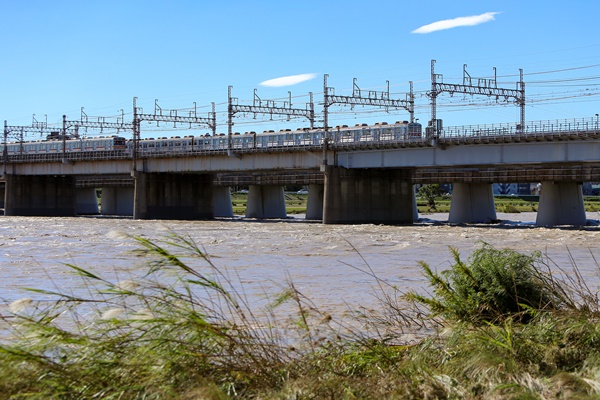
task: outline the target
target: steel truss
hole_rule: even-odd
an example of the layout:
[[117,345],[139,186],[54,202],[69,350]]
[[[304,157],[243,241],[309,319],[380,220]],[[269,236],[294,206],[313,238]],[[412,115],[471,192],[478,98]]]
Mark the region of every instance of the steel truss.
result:
[[386,81],[387,85],[387,91],[368,91],[367,97],[363,97],[361,90],[356,83],[357,79],[353,78],[353,91],[352,96],[345,96],[335,95],[334,88],[328,87],[327,82],[328,74],[324,74],[324,129],[328,132],[328,108],[334,104],[341,104],[354,106],[356,105],[367,106],[385,107],[387,112],[389,108],[402,108],[407,110],[410,115],[410,123],[414,122],[414,102],[413,85],[410,81],[410,92],[406,95],[406,99],[390,99],[389,81]]
[[431,118],[427,131],[429,136],[437,138],[439,134],[440,127],[438,123],[436,114],[437,110],[436,100],[438,95],[445,92],[450,94],[459,93],[471,95],[481,95],[489,97],[496,97],[496,100],[502,98],[506,101],[513,99],[520,108],[520,120],[518,128],[525,129],[525,84],[523,78],[523,70],[520,68],[520,80],[516,84],[516,89],[498,88],[497,83],[496,67],[493,68],[494,74],[494,78],[477,78],[477,84],[473,86],[473,79],[466,70],[467,64],[463,65],[463,84],[449,84],[443,83],[443,76],[440,74],[435,74],[434,67],[436,60],[431,60],[431,91],[427,93],[431,100]]
[[292,99],[291,92],[288,90],[288,102],[283,101],[283,106],[279,106],[274,100],[261,100],[257,94],[257,90],[254,89],[253,105],[242,105],[238,104],[238,98],[232,97],[232,86],[228,86],[228,151],[231,156],[232,150],[233,119],[236,113],[253,113],[255,119],[257,114],[270,115],[272,121],[273,115],[286,115],[288,120],[292,117],[304,117],[308,119],[310,123],[310,127],[314,128],[315,115],[313,97],[312,92],[309,92],[310,100],[305,109],[297,108],[292,108]]

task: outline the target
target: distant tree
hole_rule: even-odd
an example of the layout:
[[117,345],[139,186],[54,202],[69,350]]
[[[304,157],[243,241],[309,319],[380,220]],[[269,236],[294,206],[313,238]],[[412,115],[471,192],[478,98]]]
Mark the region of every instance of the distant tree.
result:
[[428,210],[433,211],[437,210],[436,205],[436,198],[442,195],[442,191],[439,184],[427,184],[421,187],[420,187],[418,191],[418,195],[423,198],[427,201]]

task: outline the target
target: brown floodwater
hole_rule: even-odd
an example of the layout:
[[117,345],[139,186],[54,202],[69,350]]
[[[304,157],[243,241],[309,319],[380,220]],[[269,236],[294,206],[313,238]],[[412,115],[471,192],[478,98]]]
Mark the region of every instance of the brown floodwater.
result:
[[[296,218],[281,221],[231,220],[201,221],[156,221],[110,218],[58,218],[0,217],[0,296],[6,303],[25,297],[42,297],[23,291],[27,287],[78,292],[87,290],[86,285],[63,264],[68,263],[116,279],[127,279],[141,275],[146,271],[144,261],[131,253],[138,247],[134,240],[113,234],[119,232],[157,240],[172,232],[189,236],[209,254],[216,266],[230,276],[232,281],[250,300],[259,302],[279,291],[289,279],[321,309],[335,314],[359,307],[374,308],[378,305],[374,290],[378,282],[371,276],[371,272],[384,282],[404,290],[426,291],[428,287],[417,262],[424,261],[437,270],[447,269],[451,261],[450,247],[456,247],[465,259],[482,240],[498,248],[510,248],[523,252],[542,251],[556,265],[570,272],[574,262],[591,289],[596,290],[600,282],[596,259],[600,259],[600,230],[598,213],[588,213],[589,225],[582,228],[565,227],[547,228],[534,226],[535,213],[497,214],[502,223],[491,225],[448,225],[447,214],[424,215],[420,222],[412,226],[360,225],[325,225]],[[209,275],[210,269],[200,260],[194,260],[191,266]]]

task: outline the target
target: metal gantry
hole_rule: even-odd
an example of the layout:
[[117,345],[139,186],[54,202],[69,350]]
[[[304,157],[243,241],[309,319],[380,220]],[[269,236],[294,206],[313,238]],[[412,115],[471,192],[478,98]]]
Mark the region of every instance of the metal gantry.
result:
[[14,126],[8,125],[7,120],[4,121],[3,140],[3,161],[4,165],[3,173],[6,174],[6,166],[8,162],[8,153],[7,142],[9,137],[12,137],[20,143],[22,152],[22,146],[24,142],[24,137],[26,133],[39,133],[41,137],[45,134],[53,135],[57,133],[59,129],[55,127],[49,127],[47,123],[47,116],[45,116],[45,121],[37,121],[34,113],[32,119],[32,124],[28,126]]
[[158,99],[155,99],[155,106],[153,114],[144,114],[142,108],[137,106],[137,97],[133,97],[133,113],[132,128],[133,132],[132,155],[132,163],[133,161],[132,171],[136,171],[137,163],[137,156],[140,138],[140,124],[142,121],[157,122],[157,127],[160,122],[173,122],[175,128],[178,123],[190,124],[190,128],[194,125],[204,125],[210,128],[215,136],[216,133],[216,119],[215,102],[212,103],[212,112],[208,112],[208,117],[199,117],[197,114],[196,102],[193,103],[193,109],[188,111],[188,115],[179,115],[180,110],[173,109],[167,110],[163,115],[163,110],[158,104]]
[[13,126],[9,125],[5,119],[4,124],[4,144],[6,144],[8,137],[12,137],[16,139],[21,143],[24,142],[24,137],[26,133],[39,133],[41,137],[45,134],[50,135],[57,134],[60,130],[59,128],[52,126],[48,126],[47,122],[39,122],[35,120],[35,115],[34,115],[32,124],[28,126]]
[[327,86],[327,82],[328,74],[325,74],[323,83],[324,93],[324,109],[323,113],[324,117],[324,128],[327,132],[329,128],[328,123],[328,108],[334,104],[341,104],[355,106],[355,105],[383,107],[388,111],[388,108],[401,108],[407,110],[410,115],[410,123],[414,122],[414,98],[412,81],[410,83],[410,92],[406,94],[406,99],[390,99],[389,81],[386,81],[387,85],[387,91],[375,91],[369,90],[366,98],[356,83],[356,78],[353,79],[353,91],[352,96],[345,96],[335,95],[334,89]]
[[292,107],[292,99],[291,92],[288,91],[288,102],[284,101],[281,107],[273,100],[262,100],[257,94],[257,90],[254,89],[253,105],[244,105],[238,104],[238,98],[232,97],[232,86],[228,86],[228,149],[230,156],[232,152],[233,119],[236,113],[253,113],[255,118],[257,114],[270,115],[271,119],[273,115],[286,115],[289,121],[291,117],[304,117],[308,119],[310,123],[310,127],[314,129],[315,115],[313,97],[312,91],[309,94],[309,101],[304,109]]
[[108,117],[99,116],[101,117],[89,117],[84,111],[84,107],[81,107],[81,116],[79,121],[67,121],[68,124],[77,128],[77,129],[81,127],[85,128],[100,129],[100,133],[105,129],[116,129],[117,133],[122,130],[125,131],[133,131],[133,123],[124,123],[124,110],[121,109],[121,117],[117,117],[116,122],[107,121],[106,118]]
[[92,117],[92,120],[84,111],[84,107],[81,107],[81,113],[80,120],[67,120],[67,116],[63,114],[62,133],[60,139],[62,139],[63,163],[67,163],[66,154],[66,149],[67,131],[72,128],[74,138],[79,138],[79,129],[84,128],[99,129],[101,133],[105,129],[116,129],[118,133],[120,130],[129,131],[133,131],[133,123],[124,123],[124,111],[121,109],[121,118],[117,117],[117,122],[106,121],[106,117]]
[[[66,153],[66,142],[69,133],[73,137],[79,137],[79,129],[114,129],[118,131],[132,131],[131,155],[135,172],[138,155],[142,121],[156,122],[158,127],[161,122],[172,122],[174,128],[179,124],[200,125],[207,126],[216,135],[216,119],[215,102],[212,103],[212,110],[207,117],[198,117],[195,101],[191,110],[163,110],[155,99],[154,113],[144,113],[142,108],[137,106],[137,97],[133,97],[133,116],[131,122],[125,122],[123,109],[115,121],[106,120],[108,117],[89,117],[81,107],[81,116],[79,120],[69,120],[63,115],[62,128],[48,126],[46,117],[44,121],[37,121],[34,115],[31,126],[9,126],[5,120],[4,129],[4,159],[7,163],[7,141],[10,136],[22,143],[26,133],[48,134],[48,138],[63,139],[63,153]],[[503,88],[498,87],[495,67],[493,78],[472,78],[466,69],[467,65],[463,65],[463,79],[461,84],[449,84],[443,82],[443,75],[434,73],[435,60],[431,60],[431,90],[427,94],[431,102],[431,120],[425,130],[428,138],[437,138],[441,130],[441,120],[437,120],[437,98],[441,93],[472,95],[481,95],[507,101],[512,100],[521,108],[520,122],[515,126],[518,132],[525,130],[525,86],[522,69],[515,89]],[[324,131],[323,148],[327,148],[329,136],[329,109],[332,105],[371,106],[385,108],[386,113],[390,108],[405,109],[409,114],[410,123],[415,123],[415,99],[412,80],[410,83],[410,92],[405,94],[405,99],[391,98],[389,81],[387,81],[387,90],[361,90],[354,77],[352,94],[347,96],[336,95],[334,88],[327,86],[328,75],[325,73],[323,81],[323,127]],[[268,115],[272,120],[274,115],[287,116],[288,120],[293,117],[303,117],[309,120],[311,129],[315,127],[315,112],[312,91],[310,94],[310,102],[303,108],[295,108],[292,104],[292,95],[289,91],[287,101],[262,100],[255,89],[252,104],[239,104],[237,98],[232,97],[232,86],[228,86],[228,154],[233,155],[233,120],[237,113],[251,114],[256,118],[257,114]]]
[[494,78],[477,78],[476,86],[473,83],[473,79],[466,70],[467,64],[463,65],[463,84],[451,84],[443,83],[443,75],[435,73],[434,68],[436,60],[431,60],[431,91],[427,93],[431,100],[431,119],[429,123],[429,129],[426,129],[428,136],[437,138],[441,129],[438,123],[436,112],[437,112],[437,96],[442,93],[446,92],[450,94],[459,93],[473,95],[481,95],[489,97],[503,98],[507,101],[512,98],[520,108],[520,119],[518,129],[520,130],[525,128],[525,84],[523,78],[523,70],[520,68],[520,80],[516,84],[516,89],[498,88],[496,76],[496,67],[493,68],[494,74]]

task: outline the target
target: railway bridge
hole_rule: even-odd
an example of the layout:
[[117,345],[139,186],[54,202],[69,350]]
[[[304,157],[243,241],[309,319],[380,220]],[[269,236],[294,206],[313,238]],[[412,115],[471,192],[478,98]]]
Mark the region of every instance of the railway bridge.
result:
[[309,186],[307,218],[321,220],[327,224],[364,223],[409,224],[417,218],[414,185],[421,183],[452,183],[454,187],[449,220],[454,223],[486,222],[496,219],[492,183],[540,182],[542,186],[537,224],[546,226],[563,225],[586,225],[581,183],[600,180],[600,133],[597,120],[573,122],[535,122],[525,127],[505,125],[447,127],[435,134],[418,137],[395,136],[391,128],[363,129],[350,135],[335,129],[281,134],[268,145],[258,147],[231,141],[224,147],[147,152],[121,150],[94,152],[5,155],[2,178],[5,183],[4,205],[5,215],[68,216],[99,213],[94,189],[102,187],[102,214],[132,215],[138,219],[204,219],[233,216],[229,186],[246,185],[250,186],[246,217],[281,218],[286,216],[283,186],[294,183]]

